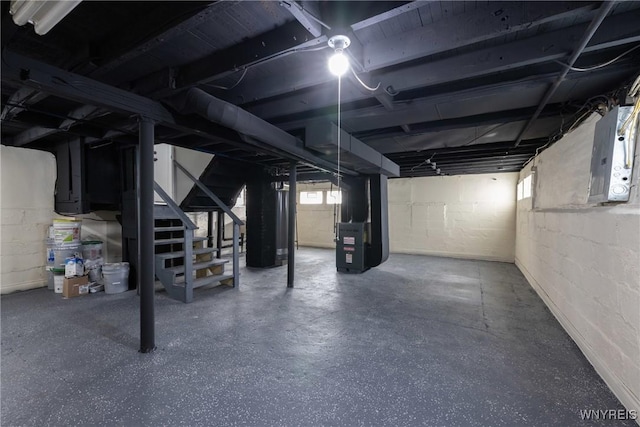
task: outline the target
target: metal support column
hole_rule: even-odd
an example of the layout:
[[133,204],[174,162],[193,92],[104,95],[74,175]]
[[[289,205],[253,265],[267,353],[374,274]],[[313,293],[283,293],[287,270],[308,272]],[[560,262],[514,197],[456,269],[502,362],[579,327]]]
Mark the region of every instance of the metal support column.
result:
[[207,230],[207,238],[208,236],[207,244],[208,248],[213,246],[213,211],[209,211],[208,213]]
[[155,348],[154,281],[155,272],[154,265],[154,144],[154,121],[142,116],[139,121],[139,145],[138,192],[138,245],[139,249],[138,258],[140,302],[140,352],[145,353],[152,352]]
[[294,288],[295,258],[295,249],[296,201],[297,197],[296,182],[296,173],[297,168],[295,162],[291,162],[289,172],[289,201],[288,224],[288,263],[287,288]]
[[239,269],[239,241],[240,227],[238,223],[234,222],[233,227],[233,276],[234,274],[233,280],[233,284],[234,288],[238,289],[239,285],[239,278],[240,274]]
[[218,250],[216,256],[219,260],[221,257],[223,242],[224,218],[224,212],[218,210],[217,214],[216,229],[216,242]]

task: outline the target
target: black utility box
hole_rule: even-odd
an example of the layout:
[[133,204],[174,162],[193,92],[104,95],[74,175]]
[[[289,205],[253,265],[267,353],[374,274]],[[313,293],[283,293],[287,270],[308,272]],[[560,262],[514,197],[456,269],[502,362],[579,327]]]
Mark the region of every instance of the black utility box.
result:
[[369,269],[367,262],[367,248],[370,223],[338,223],[338,240],[336,248],[336,264],[338,272],[351,273],[361,273]]

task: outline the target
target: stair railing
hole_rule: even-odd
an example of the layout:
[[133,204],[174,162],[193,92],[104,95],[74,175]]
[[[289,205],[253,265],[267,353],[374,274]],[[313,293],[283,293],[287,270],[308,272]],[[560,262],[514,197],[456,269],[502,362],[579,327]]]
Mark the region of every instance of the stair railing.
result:
[[239,288],[239,246],[240,226],[245,223],[207,187],[190,173],[178,162],[174,158],[173,164],[181,171],[208,197],[225,213],[232,219],[233,223],[233,284],[234,288]]
[[184,238],[184,245],[185,289],[185,297],[189,302],[192,298],[193,286],[193,264],[192,260],[193,254],[193,244],[194,230],[198,229],[198,228],[175,202],[162,188],[158,183],[154,181],[154,190],[181,221],[185,227]]

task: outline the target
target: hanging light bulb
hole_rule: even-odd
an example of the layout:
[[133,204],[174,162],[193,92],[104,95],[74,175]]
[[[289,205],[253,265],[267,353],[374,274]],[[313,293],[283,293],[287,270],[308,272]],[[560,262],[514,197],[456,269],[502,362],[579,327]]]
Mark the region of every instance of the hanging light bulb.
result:
[[331,56],[328,64],[330,72],[336,76],[342,76],[347,71],[349,67],[349,63],[347,57],[340,51]]
[[437,167],[435,162],[431,163],[431,167],[434,171],[436,168]]
[[347,48],[350,44],[350,39],[346,36],[339,35],[332,37],[328,40],[328,44],[331,48],[335,49],[335,53],[330,57],[328,66],[331,73],[337,76],[342,76],[349,68],[349,63],[348,58],[344,55],[343,50]]

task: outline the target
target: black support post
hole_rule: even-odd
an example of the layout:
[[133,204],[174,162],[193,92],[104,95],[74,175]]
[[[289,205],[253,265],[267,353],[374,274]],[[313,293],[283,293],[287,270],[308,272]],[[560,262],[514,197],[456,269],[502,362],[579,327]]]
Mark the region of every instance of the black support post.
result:
[[223,245],[224,222],[224,212],[218,210],[217,214],[216,229],[216,242],[218,250],[216,256],[218,259],[221,258],[222,247]]
[[208,248],[213,246],[213,216],[214,212],[209,210],[208,214],[207,229],[207,238],[208,236],[207,244]]
[[140,352],[145,353],[152,352],[155,348],[154,282],[154,151],[154,125],[153,121],[142,116],[139,121],[139,145],[138,192],[138,239],[139,251],[138,255],[140,304]]
[[295,249],[296,201],[297,197],[296,182],[296,173],[297,168],[295,162],[291,162],[289,173],[289,196],[288,229],[288,265],[287,287],[292,289],[294,286],[295,260]]

